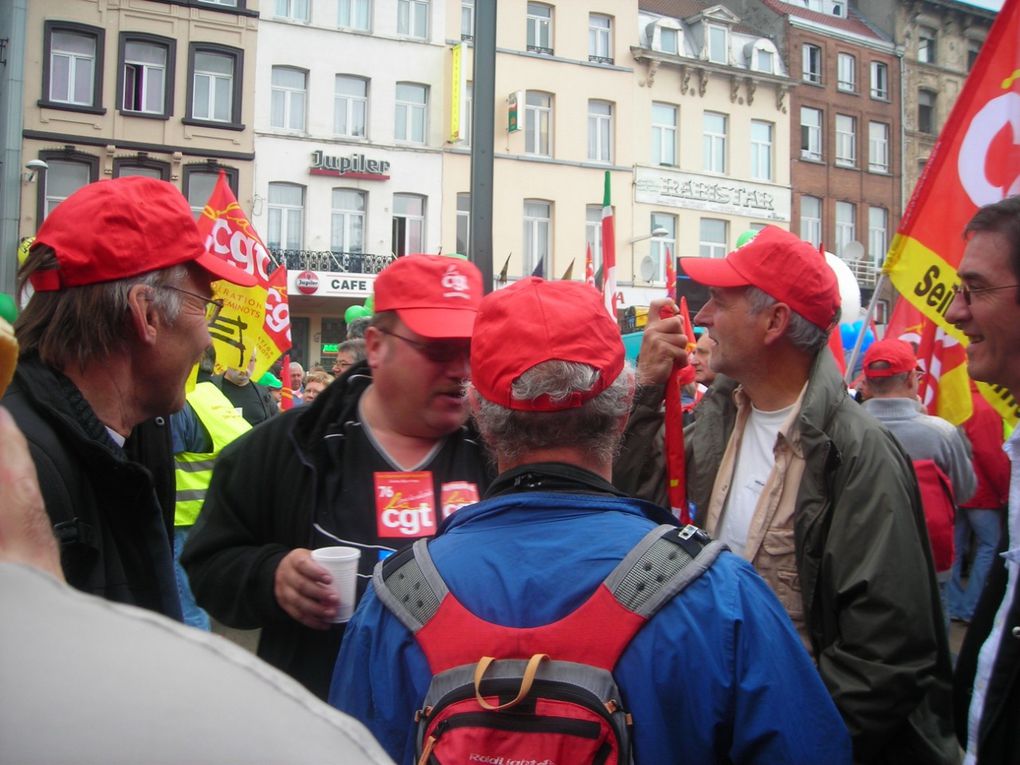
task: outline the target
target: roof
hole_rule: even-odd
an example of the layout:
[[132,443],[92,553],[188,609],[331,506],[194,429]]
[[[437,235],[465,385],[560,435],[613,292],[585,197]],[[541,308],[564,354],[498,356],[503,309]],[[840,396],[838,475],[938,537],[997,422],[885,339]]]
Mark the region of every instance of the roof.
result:
[[[732,14],[739,15],[727,6],[721,0],[717,2],[708,2],[704,0],[639,0],[639,10],[646,11],[669,17],[683,20],[699,14],[710,8],[722,5]],[[761,31],[742,23],[733,26],[733,30],[739,33],[755,36],[762,36]]]
[[856,10],[848,5],[848,17],[844,18],[807,9],[803,6],[787,3],[780,0],[761,0],[762,4],[780,15],[800,18],[835,29],[864,37],[878,40],[887,41],[886,37],[864,22]]

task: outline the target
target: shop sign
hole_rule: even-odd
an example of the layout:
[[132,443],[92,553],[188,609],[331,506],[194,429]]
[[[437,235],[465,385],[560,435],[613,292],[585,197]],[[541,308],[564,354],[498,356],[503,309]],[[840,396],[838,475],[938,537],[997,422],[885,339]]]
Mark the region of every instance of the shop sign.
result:
[[390,179],[388,172],[391,165],[388,161],[381,160],[367,159],[364,154],[357,153],[343,157],[325,155],[323,151],[317,150],[312,153],[312,158],[309,173],[315,175],[324,175],[347,178],[381,181]]

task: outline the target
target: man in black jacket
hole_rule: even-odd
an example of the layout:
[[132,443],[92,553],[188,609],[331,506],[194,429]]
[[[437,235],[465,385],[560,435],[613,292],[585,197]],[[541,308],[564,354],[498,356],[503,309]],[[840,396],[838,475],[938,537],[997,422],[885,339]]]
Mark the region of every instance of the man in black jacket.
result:
[[[1020,429],[1016,429],[1004,448],[1012,461],[1007,528],[978,605],[959,656],[956,671],[956,731],[967,752],[963,765],[1014,765],[1020,761],[1020,561]],[[961,282],[945,317],[968,337],[968,372],[973,379],[1000,386],[1017,399],[1020,393],[1020,195],[980,208],[965,229],[968,242],[957,272]]]
[[478,500],[492,476],[484,451],[466,426],[467,412],[464,392],[472,327],[482,291],[480,272],[467,261],[442,256],[412,255],[398,259],[381,273],[375,282],[375,315],[365,337],[368,360],[354,367],[307,406],[283,413],[237,440],[220,454],[200,517],[181,556],[198,603],[220,622],[241,629],[262,628],[258,654],[325,699],[345,624],[335,622],[339,607],[327,571],[311,560],[312,548],[335,545],[359,547],[359,595],[379,557],[435,533],[439,521],[462,505]]
[[2,400],[28,439],[49,514],[61,547],[61,562],[66,579],[73,587],[116,601],[137,605],[179,618],[180,612],[165,516],[158,494],[167,495],[166,478],[171,467],[164,416],[183,407],[187,376],[209,342],[208,313],[219,309],[211,300],[211,281],[222,278],[252,286],[255,278],[206,251],[186,199],[169,183],[138,176],[88,184],[48,214],[19,273],[19,290],[30,283],[35,292],[14,325],[21,353],[14,381]]

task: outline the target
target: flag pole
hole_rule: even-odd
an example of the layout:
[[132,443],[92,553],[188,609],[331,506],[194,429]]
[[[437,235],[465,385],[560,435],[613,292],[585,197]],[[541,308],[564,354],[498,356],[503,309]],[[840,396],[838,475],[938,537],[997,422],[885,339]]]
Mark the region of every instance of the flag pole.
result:
[[861,329],[856,338],[855,343],[850,356],[847,361],[844,382],[849,383],[853,376],[853,371],[855,367],[865,335],[871,323],[878,297],[885,283],[887,277],[885,271],[883,270],[876,285],[868,305],[865,316],[862,321]]

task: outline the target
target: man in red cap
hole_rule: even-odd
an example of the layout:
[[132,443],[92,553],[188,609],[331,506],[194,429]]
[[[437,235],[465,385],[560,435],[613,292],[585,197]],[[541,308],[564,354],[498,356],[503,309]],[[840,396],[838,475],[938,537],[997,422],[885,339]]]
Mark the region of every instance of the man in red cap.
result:
[[489,483],[490,471],[483,449],[468,429],[465,393],[472,328],[482,294],[481,273],[469,261],[444,256],[411,255],[396,259],[375,281],[375,314],[365,336],[367,358],[326,389],[314,403],[273,418],[224,449],[214,471],[205,504],[182,556],[198,604],[221,622],[241,629],[262,628],[258,654],[325,698],[345,624],[335,622],[339,604],[329,584],[330,574],[311,559],[311,549],[339,544],[361,549],[359,595],[379,558],[434,533],[440,521],[462,505],[476,501]]
[[[219,278],[253,286],[254,278],[232,264],[207,252],[185,197],[169,183],[139,176],[91,183],[69,197],[48,214],[19,273],[19,290],[30,284],[35,291],[15,325],[21,356],[14,381],[3,400],[26,436],[39,474],[46,506],[61,546],[61,560],[68,583],[79,589],[181,618],[171,556],[173,478],[166,416],[184,406],[186,379],[211,340],[206,326],[219,308],[211,293],[211,283]],[[142,429],[153,420],[159,436],[143,458],[134,449]],[[171,492],[161,507],[155,482],[165,473]]]
[[[848,734],[778,601],[749,566],[691,527],[681,532],[662,508],[623,495],[608,482],[634,390],[634,369],[626,364],[618,327],[607,315],[598,292],[582,282],[549,282],[533,276],[487,296],[481,303],[472,343],[470,399],[473,417],[501,472],[482,501],[452,516],[426,548],[437,572],[461,605],[487,621],[509,628],[515,648],[485,638],[485,629],[444,629],[431,619],[450,605],[430,576],[405,609],[386,605],[422,544],[378,566],[372,587],[349,627],[334,675],[330,703],[364,721],[398,764],[415,762],[415,710],[420,709],[437,662],[413,637],[431,628],[444,652],[464,650],[471,664],[486,656],[514,660],[545,652],[551,659],[596,664],[603,647],[620,639],[607,624],[589,632],[569,625],[568,616],[597,592],[609,591],[635,608],[664,595],[661,609],[642,611],[646,621],[612,669],[621,694],[612,701],[632,716],[634,763],[845,763],[850,759]],[[458,758],[437,741],[434,762],[553,762],[538,743],[526,743],[505,733],[500,745],[488,749],[482,739],[472,739],[471,755]],[[671,577],[678,571],[702,572],[684,589]],[[522,722],[529,714],[515,708],[495,718]],[[655,549],[647,559],[639,555],[642,541]],[[617,575],[628,584],[619,591],[610,586]],[[696,561],[681,542],[694,541]],[[653,595],[654,582],[666,582],[665,590]],[[623,605],[613,621],[625,622]],[[544,704],[529,698],[521,708]]]
[[[894,438],[849,398],[827,347],[828,333],[838,323],[840,299],[835,276],[816,248],[787,232],[770,225],[724,259],[684,258],[681,262],[690,278],[709,287],[710,299],[695,318],[716,342],[710,363],[717,376],[686,435],[687,497],[698,507],[697,523],[755,565],[786,607],[853,737],[855,761],[953,763],[957,754],[949,716],[950,662],[926,530],[911,462]],[[662,449],[650,448],[661,422],[662,389],[675,360],[685,361],[686,330],[678,317],[648,322],[639,359],[639,393],[622,457],[613,476],[618,486],[666,505]],[[657,318],[660,306],[653,304],[648,315]]]

